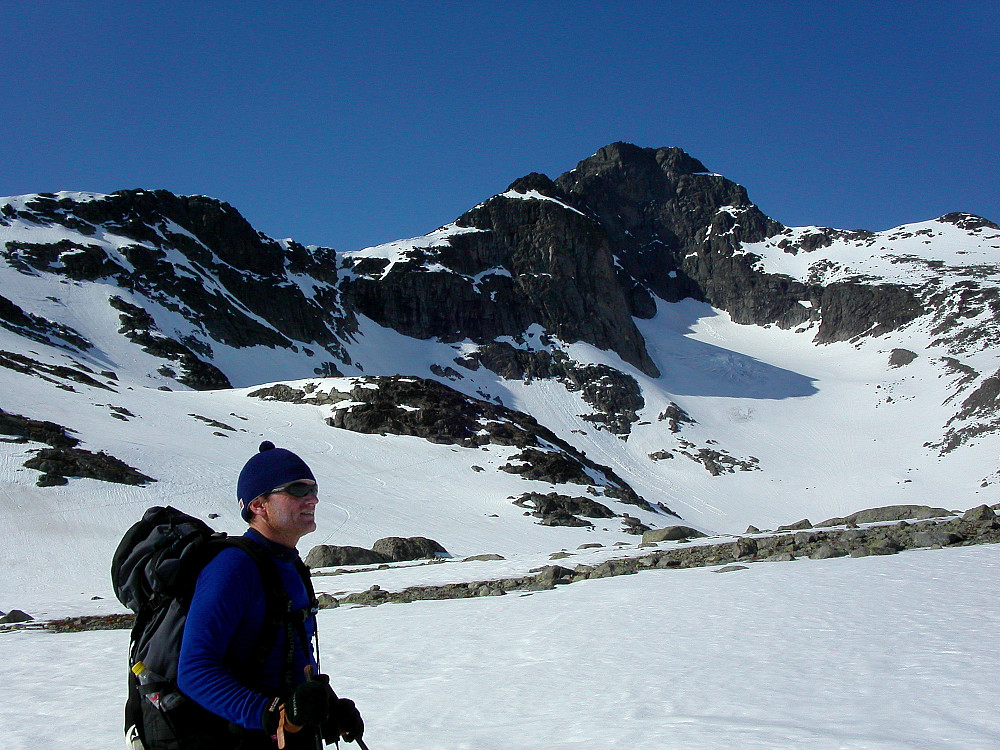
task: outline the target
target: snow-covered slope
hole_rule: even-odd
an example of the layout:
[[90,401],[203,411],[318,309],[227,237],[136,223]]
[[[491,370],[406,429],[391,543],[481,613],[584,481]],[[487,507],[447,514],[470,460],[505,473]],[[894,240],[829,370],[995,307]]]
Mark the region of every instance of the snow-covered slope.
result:
[[[996,583],[1000,562],[996,544],[868,558],[752,564],[749,569],[720,574],[709,568],[663,571],[579,583],[529,595],[323,610],[319,616],[323,664],[339,694],[355,700],[366,721],[365,741],[372,749],[497,750],[531,747],[571,750],[593,747],[648,750],[670,747],[843,750],[989,750],[1000,744],[995,718],[1000,655],[987,644],[1000,623]],[[67,745],[106,748],[120,746],[127,631],[56,634],[27,630],[0,634],[0,727],[10,750]]]

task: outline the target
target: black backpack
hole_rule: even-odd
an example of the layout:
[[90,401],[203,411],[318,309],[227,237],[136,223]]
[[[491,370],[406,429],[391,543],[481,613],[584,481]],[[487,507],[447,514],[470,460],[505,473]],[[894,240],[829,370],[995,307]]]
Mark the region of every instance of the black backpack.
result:
[[[112,558],[111,575],[116,597],[136,615],[130,638],[128,696],[125,708],[125,735],[130,747],[151,750],[214,748],[222,747],[233,728],[225,720],[206,711],[179,691],[175,680],[183,630],[198,574],[219,552],[228,547],[242,548],[257,564],[266,597],[266,615],[253,657],[242,666],[249,676],[262,663],[280,628],[292,620],[291,604],[274,561],[262,546],[244,537],[231,537],[215,531],[204,522],[172,507],[152,507],[124,535]],[[300,568],[314,612],[315,598],[306,568]]]

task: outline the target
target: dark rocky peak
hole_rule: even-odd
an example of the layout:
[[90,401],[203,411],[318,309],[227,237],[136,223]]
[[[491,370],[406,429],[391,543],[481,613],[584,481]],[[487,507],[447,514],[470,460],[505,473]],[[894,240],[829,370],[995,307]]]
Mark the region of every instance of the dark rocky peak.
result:
[[963,212],[953,212],[940,217],[937,221],[943,223],[950,223],[968,231],[975,231],[985,228],[1000,230],[1000,226],[992,221],[980,216]]
[[525,194],[534,191],[546,196],[563,200],[567,198],[554,182],[547,176],[540,173],[534,172],[516,180],[509,186],[505,192],[514,192]]
[[670,147],[654,149],[641,147],[625,142],[616,142],[600,149],[592,156],[580,162],[574,172],[579,172],[581,178],[614,171],[638,174],[656,170],[676,175],[702,173],[709,172],[701,161],[691,156],[680,148]]
[[688,296],[711,301],[704,288],[704,279],[684,260],[695,253],[714,251],[730,255],[744,241],[759,241],[780,231],[784,227],[767,217],[752,203],[743,187],[719,175],[709,174],[702,163],[679,148],[642,148],[626,143],[616,143],[605,147],[554,181],[569,196],[575,206],[597,217],[612,239],[619,262],[638,281],[666,300],[675,301]]
[[719,219],[720,209],[728,207],[741,214],[739,222],[733,222],[722,231],[728,231],[739,223],[741,239],[756,241],[780,231],[781,225],[767,218],[752,203],[743,187],[719,175],[709,173],[702,163],[679,148],[642,148],[626,143],[617,143],[603,148],[593,156],[579,163],[575,169],[558,177],[554,182],[568,194],[580,199],[611,228],[634,238],[634,243],[642,247],[651,243],[662,244],[675,252],[689,253],[693,244],[703,239],[698,236]]
[[[754,268],[755,256],[739,252],[745,243],[759,242],[785,231],[784,226],[763,214],[750,200],[745,188],[717,174],[709,174],[702,163],[677,148],[648,149],[618,142],[603,149],[554,181],[580,209],[597,218],[610,240],[617,261],[637,283],[632,290],[633,300],[642,300],[642,286],[669,302],[692,296],[729,312],[738,323],[796,326],[821,317],[820,340],[842,340],[871,330],[877,333],[899,326],[920,313],[920,306],[907,291],[883,286],[876,289],[864,284],[842,284],[830,289],[810,288],[787,277],[765,274]],[[836,233],[832,230],[815,238],[818,244],[831,242]],[[879,320],[880,326],[872,329],[872,320]],[[633,302],[634,312],[642,308]]]
[[180,196],[164,190],[120,190],[100,199],[77,203],[68,198],[59,201],[59,207],[90,223],[106,225],[114,233],[159,246],[169,241],[192,259],[211,265],[204,252],[196,243],[177,241],[182,235],[170,231],[165,220],[172,222],[188,232],[222,261],[238,269],[261,275],[278,275],[284,272],[284,251],[280,244],[255,230],[243,216],[228,203],[204,196]]

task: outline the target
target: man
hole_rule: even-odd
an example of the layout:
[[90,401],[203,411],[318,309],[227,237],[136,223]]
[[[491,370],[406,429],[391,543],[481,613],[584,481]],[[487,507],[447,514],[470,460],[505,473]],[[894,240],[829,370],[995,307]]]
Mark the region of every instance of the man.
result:
[[190,606],[179,656],[177,682],[181,691],[204,709],[229,723],[227,732],[217,730],[210,746],[243,750],[268,750],[277,747],[316,749],[321,735],[329,743],[341,739],[360,740],[364,724],[352,701],[337,698],[324,675],[311,679],[319,671],[312,644],[316,634],[315,610],[307,572],[295,548],[301,537],[316,529],[315,513],[319,491],[312,471],[299,456],[266,440],[242,468],[236,489],[242,516],[250,525],[245,537],[261,547],[277,570],[286,597],[287,613],[275,627],[272,606],[269,610],[262,570],[247,551],[236,547],[226,548],[201,571]]

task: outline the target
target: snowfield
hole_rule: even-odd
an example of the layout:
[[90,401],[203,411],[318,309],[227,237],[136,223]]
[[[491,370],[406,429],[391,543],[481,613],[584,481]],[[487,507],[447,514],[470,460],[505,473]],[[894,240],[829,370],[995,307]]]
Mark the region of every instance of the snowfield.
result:
[[[982,546],[906,552],[895,556],[749,564],[747,569],[721,573],[712,568],[642,572],[637,575],[580,582],[546,591],[485,598],[322,610],[319,619],[323,664],[339,694],[355,699],[366,720],[366,741],[371,750],[501,750],[513,748],[656,750],[675,747],[837,750],[990,749],[1000,745],[995,706],[1000,702],[1000,654],[989,644],[1000,626],[1000,546]],[[0,633],[0,730],[10,750],[70,746],[84,748],[120,748],[127,631],[60,634],[26,630]]]

